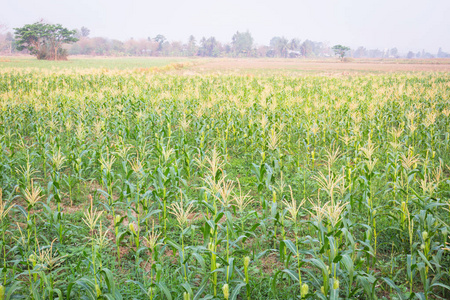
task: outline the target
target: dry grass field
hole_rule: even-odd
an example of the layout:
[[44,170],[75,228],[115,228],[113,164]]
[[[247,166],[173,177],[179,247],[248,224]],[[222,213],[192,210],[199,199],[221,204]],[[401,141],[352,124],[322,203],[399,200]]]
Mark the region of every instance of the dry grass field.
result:
[[189,70],[199,72],[231,72],[235,73],[246,72],[278,72],[282,71],[300,73],[320,73],[324,74],[349,73],[365,73],[372,72],[376,73],[397,72],[450,72],[450,59],[411,60],[401,59],[352,59],[349,61],[343,62],[336,59],[311,60],[299,59],[248,59],[242,58],[238,59],[226,58],[221,58],[217,59],[209,59],[201,61]]
[[158,72],[174,72],[173,68],[163,68],[168,65],[181,64],[185,65],[181,71],[177,68],[178,73],[188,75],[193,74],[218,73],[249,74],[268,74],[272,73],[298,75],[304,74],[337,75],[377,73],[410,72],[450,72],[450,59],[348,59],[343,62],[335,58],[321,59],[293,59],[271,58],[202,58],[196,57],[192,58],[172,57],[109,57],[71,56],[68,61],[40,61],[28,56],[15,56],[11,57],[0,57],[0,68],[15,68],[74,69],[96,69],[101,68],[106,70],[117,69],[126,70],[147,71],[153,68]]

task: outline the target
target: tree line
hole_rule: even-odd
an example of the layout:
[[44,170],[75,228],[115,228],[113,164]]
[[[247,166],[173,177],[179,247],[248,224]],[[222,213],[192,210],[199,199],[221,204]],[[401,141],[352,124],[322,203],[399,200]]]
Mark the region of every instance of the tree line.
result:
[[159,34],[153,37],[137,39],[131,38],[125,41],[100,37],[93,37],[78,33],[79,41],[68,47],[69,53],[75,55],[107,55],[124,56],[128,55],[135,56],[189,56],[212,57],[283,57],[287,58],[304,57],[329,57],[334,55],[333,50],[325,43],[308,40],[302,41],[296,38],[290,39],[283,37],[275,37],[271,39],[269,45],[256,45],[250,31],[241,32],[237,31],[232,37],[231,41],[226,43],[219,41],[215,36],[205,37],[197,39],[192,35],[188,38],[186,43],[178,41],[170,41],[163,35]]
[[249,31],[242,32],[238,31],[232,36],[231,41],[224,43],[212,36],[202,38],[198,40],[191,34],[185,43],[178,41],[169,41],[162,33],[152,37],[137,39],[131,38],[125,41],[100,37],[91,37],[89,28],[83,27],[79,29],[70,30],[59,24],[47,24],[42,21],[14,29],[14,33],[7,31],[5,26],[0,26],[0,54],[12,54],[24,51],[34,55],[39,59],[47,59],[51,60],[66,59],[67,55],[131,56],[181,56],[220,57],[245,57],[314,58],[339,56],[342,60],[345,56],[359,58],[441,58],[450,57],[450,55],[440,49],[436,55],[423,51],[417,53],[410,51],[406,54],[402,54],[395,48],[381,50],[377,49],[368,49],[361,47],[354,49],[341,45],[336,45],[332,47],[326,43],[313,41],[308,39],[302,41],[297,38],[287,38],[283,36],[276,36],[271,39],[268,45],[257,45]]

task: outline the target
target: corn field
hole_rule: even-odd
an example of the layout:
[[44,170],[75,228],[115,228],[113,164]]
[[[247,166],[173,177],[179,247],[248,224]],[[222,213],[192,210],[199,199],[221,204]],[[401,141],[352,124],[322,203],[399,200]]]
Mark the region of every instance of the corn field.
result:
[[0,299],[417,299],[450,299],[450,199],[450,75],[441,73],[408,73],[361,75],[350,77],[259,75],[178,75],[132,71],[77,69],[71,71],[3,68],[0,72],[0,240]]

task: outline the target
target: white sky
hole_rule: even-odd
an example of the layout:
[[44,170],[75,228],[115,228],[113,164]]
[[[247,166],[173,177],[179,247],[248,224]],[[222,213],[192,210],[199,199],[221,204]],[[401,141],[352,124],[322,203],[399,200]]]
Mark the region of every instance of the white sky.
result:
[[91,36],[101,36],[120,39],[154,37],[158,34],[163,34],[170,40],[187,41],[189,35],[193,34],[198,41],[203,36],[214,36],[222,42],[230,42],[233,34],[237,31],[250,31],[257,44],[268,44],[273,36],[297,37],[302,40],[308,39],[325,42],[331,45],[342,44],[355,48],[359,46],[382,49],[396,47],[402,52],[424,50],[434,53],[442,46],[443,51],[450,52],[450,0],[284,0],[229,0],[225,1],[209,0],[127,0],[0,0],[0,23],[6,24],[10,29],[37,21],[42,18],[48,22],[59,23],[71,29],[87,26],[91,31]]

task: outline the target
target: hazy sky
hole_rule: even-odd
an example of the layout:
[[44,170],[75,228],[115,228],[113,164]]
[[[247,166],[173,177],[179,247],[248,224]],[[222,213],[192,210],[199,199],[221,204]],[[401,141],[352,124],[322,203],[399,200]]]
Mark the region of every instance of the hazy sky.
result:
[[146,0],[6,0],[0,0],[0,23],[6,24],[10,29],[37,21],[42,18],[51,23],[60,23],[72,29],[87,26],[91,31],[91,36],[101,36],[120,39],[154,37],[158,34],[163,34],[170,40],[186,41],[191,33],[198,41],[203,36],[214,36],[222,42],[229,42],[236,31],[250,31],[257,44],[268,44],[272,36],[280,36],[326,42],[331,45],[339,43],[355,48],[359,46],[382,49],[396,47],[403,52],[410,50],[418,51],[424,49],[435,54],[440,46],[443,50],[450,53],[450,0],[274,0],[229,0],[225,1],[205,0]]

